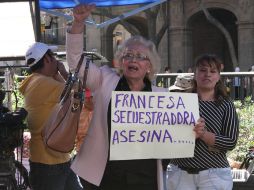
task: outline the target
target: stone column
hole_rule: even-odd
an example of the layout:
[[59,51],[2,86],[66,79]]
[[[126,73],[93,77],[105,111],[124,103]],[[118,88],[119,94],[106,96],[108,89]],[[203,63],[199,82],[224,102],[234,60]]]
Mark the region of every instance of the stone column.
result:
[[250,66],[254,65],[254,23],[252,22],[238,22],[238,51],[239,59],[238,57],[239,63],[239,65],[241,69],[241,71],[249,71],[247,70],[251,67]]
[[187,69],[192,66],[193,62],[193,56],[192,52],[193,52],[192,48],[191,33],[192,35],[191,30],[183,27],[175,27],[170,29],[169,39],[170,45],[170,51],[169,49],[170,57],[170,64],[173,71],[174,72],[176,72],[180,68],[183,72],[187,72]]
[[180,68],[183,72],[187,71],[188,67],[193,64],[192,63],[192,51],[191,34],[191,30],[186,27],[185,19],[184,2],[182,1],[176,0],[172,0],[168,3],[170,3],[170,17],[169,24],[170,22],[169,41],[169,64],[172,69],[172,72],[176,72]]
[[254,1],[252,0],[239,0],[238,2],[237,0],[238,6],[238,35],[238,60],[241,71],[247,71],[254,63],[254,17],[253,13],[254,9]]

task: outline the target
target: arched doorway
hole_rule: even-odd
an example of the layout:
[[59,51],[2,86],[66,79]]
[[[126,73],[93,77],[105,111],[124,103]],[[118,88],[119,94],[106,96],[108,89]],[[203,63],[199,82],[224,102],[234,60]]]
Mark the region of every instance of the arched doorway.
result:
[[[189,18],[188,23],[188,27],[191,28],[192,34],[192,39],[193,57],[195,58],[199,55],[205,53],[209,53],[216,54],[221,57],[224,62],[224,71],[234,71],[234,70],[229,51],[228,44],[222,32],[215,26],[210,23],[206,18],[203,12],[200,11]],[[237,19],[235,15],[231,12],[224,9],[216,8],[208,9],[211,15],[219,21],[227,30],[230,34],[235,48],[236,56],[237,56],[238,43],[237,34],[237,27],[236,23]]]
[[127,25],[131,25],[136,29],[133,31],[129,31],[132,29],[130,28],[126,29],[125,25],[121,23],[117,23],[108,27],[105,34],[105,42],[104,47],[108,47],[103,49],[105,49],[105,54],[108,60],[113,61],[114,54],[117,48],[117,45],[120,45],[124,40],[128,39],[131,35],[136,34],[135,31],[138,31],[138,34],[143,36],[147,38],[148,34],[148,29],[146,21],[146,19],[142,17],[136,16],[126,19],[124,22],[126,22],[126,27]]

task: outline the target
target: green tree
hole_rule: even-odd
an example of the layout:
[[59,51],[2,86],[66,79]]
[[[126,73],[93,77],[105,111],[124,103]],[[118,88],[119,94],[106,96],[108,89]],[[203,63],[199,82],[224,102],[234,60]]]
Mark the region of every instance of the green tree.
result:
[[247,97],[243,102],[239,101],[235,101],[235,106],[238,114],[239,120],[239,136],[237,144],[235,148],[235,149],[230,152],[229,151],[228,157],[236,161],[238,161],[242,162],[250,147],[254,146],[254,103],[251,99],[251,97]]

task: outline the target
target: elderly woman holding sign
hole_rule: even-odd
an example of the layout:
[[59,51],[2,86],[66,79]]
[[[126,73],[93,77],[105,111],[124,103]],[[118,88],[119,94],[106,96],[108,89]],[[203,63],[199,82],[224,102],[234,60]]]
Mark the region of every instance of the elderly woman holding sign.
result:
[[[151,83],[154,74],[160,70],[160,61],[155,47],[153,43],[139,36],[134,36],[125,42],[116,55],[115,61],[119,64],[120,74],[107,66],[98,67],[90,62],[87,79],[87,86],[94,94],[94,111],[89,130],[83,144],[72,165],[72,169],[81,177],[81,182],[86,190],[92,189],[111,190],[154,190],[158,189],[157,174],[157,165],[158,161],[154,159],[134,160],[109,161],[109,146],[111,126],[111,95],[112,91],[166,91],[166,89],[155,87]],[[74,69],[83,51],[84,23],[85,20],[94,8],[94,5],[79,5],[74,8],[73,12],[74,20],[72,25],[67,33],[67,57],[70,68]],[[81,67],[80,77],[82,78],[85,62],[84,60],[83,70]]]
[[232,102],[228,97],[224,86],[220,78],[220,74],[222,62],[216,55],[201,55],[196,61],[194,72],[194,92],[197,92],[199,99],[200,116],[204,119],[200,121],[206,125],[203,129],[195,127],[194,130],[196,133],[196,144],[193,158],[186,158],[172,159],[171,161],[172,165],[168,175],[168,190],[218,190],[231,190],[233,186],[230,167],[226,155],[227,151],[232,150],[235,146],[238,138],[239,124],[235,108]]

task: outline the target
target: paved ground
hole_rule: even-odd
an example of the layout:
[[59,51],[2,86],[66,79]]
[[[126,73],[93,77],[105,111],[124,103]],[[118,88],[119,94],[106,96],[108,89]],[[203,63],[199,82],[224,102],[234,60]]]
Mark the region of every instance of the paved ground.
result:
[[[233,188],[233,190],[254,190],[254,174],[252,174],[248,180],[247,182],[238,182],[236,183],[235,181]],[[23,158],[23,161],[22,162],[24,166],[25,166],[28,171],[30,170],[29,165],[29,163],[28,158]]]
[[247,182],[238,182],[236,183],[237,182],[234,183],[233,190],[254,190],[254,174],[252,174],[249,178]]

